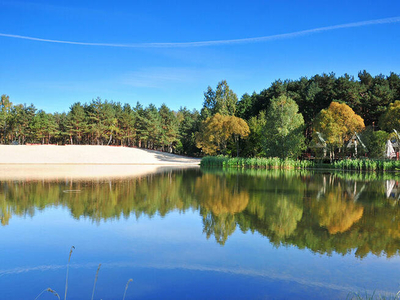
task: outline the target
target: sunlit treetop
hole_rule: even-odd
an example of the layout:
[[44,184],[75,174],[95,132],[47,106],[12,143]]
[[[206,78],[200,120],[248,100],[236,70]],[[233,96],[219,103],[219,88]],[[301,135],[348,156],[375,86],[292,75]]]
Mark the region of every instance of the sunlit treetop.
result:
[[354,132],[358,132],[362,131],[365,127],[363,119],[358,115],[347,105],[336,102],[332,102],[328,108],[322,110],[317,116],[314,122],[314,132],[320,132],[323,136],[327,144],[331,146],[342,146],[344,142],[351,138]]

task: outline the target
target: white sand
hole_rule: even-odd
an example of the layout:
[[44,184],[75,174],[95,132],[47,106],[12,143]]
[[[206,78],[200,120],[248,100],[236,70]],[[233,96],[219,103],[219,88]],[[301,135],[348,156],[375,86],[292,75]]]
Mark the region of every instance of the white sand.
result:
[[189,158],[163,152],[134,148],[106,146],[80,146],[76,145],[72,146],[40,145],[19,145],[15,146],[5,145],[0,145],[0,164],[111,164],[132,164],[171,165],[198,165],[201,159]]
[[170,169],[193,167],[198,167],[200,159],[185,157],[162,152],[133,148],[105,146],[66,146],[44,145],[20,145],[16,146],[4,145],[0,145],[0,180],[21,179],[27,180],[32,179],[73,179],[106,178],[139,176],[151,173],[160,172]]

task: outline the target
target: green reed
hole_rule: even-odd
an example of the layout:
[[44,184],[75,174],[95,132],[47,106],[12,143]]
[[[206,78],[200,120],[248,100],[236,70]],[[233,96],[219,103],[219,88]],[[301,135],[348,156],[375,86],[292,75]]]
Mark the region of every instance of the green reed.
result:
[[332,166],[336,169],[348,170],[363,171],[395,171],[400,170],[400,161],[388,160],[382,160],[360,159],[343,159],[345,160],[335,161]]
[[299,169],[320,168],[342,170],[382,172],[389,171],[400,171],[400,161],[388,160],[358,159],[345,159],[326,164],[313,162],[309,160],[287,159],[283,159],[275,157],[261,158],[246,158],[222,156],[207,156],[202,159],[200,165],[203,167],[213,167],[236,168],[275,169]]
[[272,169],[300,169],[309,168],[313,166],[312,162],[304,160],[282,159],[276,157],[262,158],[244,158],[238,157],[216,156],[205,156],[201,161],[200,165],[203,167],[217,167],[240,168],[249,168]]
[[68,261],[67,268],[66,278],[65,293],[64,300],[68,299],[67,298],[68,283],[69,267],[72,253],[75,248],[73,245],[70,250]]

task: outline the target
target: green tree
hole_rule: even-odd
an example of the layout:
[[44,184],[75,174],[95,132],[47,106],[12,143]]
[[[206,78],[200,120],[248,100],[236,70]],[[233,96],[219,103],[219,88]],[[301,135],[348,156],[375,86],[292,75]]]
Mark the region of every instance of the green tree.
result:
[[80,144],[84,136],[88,129],[87,120],[86,114],[84,108],[81,104],[82,103],[78,102],[72,105],[68,114],[68,125],[67,125],[70,138],[70,143],[73,144],[73,137],[75,138],[75,142],[76,144]]
[[265,156],[264,148],[263,145],[263,141],[264,129],[266,125],[266,114],[263,110],[257,115],[259,116],[254,116],[249,119],[248,124],[250,131],[249,135],[246,141],[243,152],[244,156],[256,157],[260,157]]
[[[101,115],[103,122],[104,128],[103,137],[107,143],[107,145],[114,144],[113,141],[115,141],[116,137],[118,137],[119,132],[118,123],[116,116],[116,107],[118,107],[114,102],[110,102],[106,100],[105,101],[102,106]],[[119,104],[119,109],[120,109],[120,105]]]
[[24,106],[22,105],[15,105],[14,107],[13,105],[10,115],[10,123],[11,130],[14,135],[15,142],[16,141],[18,141],[18,144],[23,144],[25,141],[24,137],[23,139],[24,133],[26,128],[23,126],[24,110]]
[[[98,97],[89,104],[85,108],[88,118],[88,131],[90,135],[90,143],[92,144],[96,143],[97,145],[104,144],[102,139],[107,126],[104,125],[103,110],[103,105],[102,100]],[[72,144],[72,139],[71,142]]]
[[56,122],[56,120],[53,114],[49,113],[47,113],[47,127],[45,130],[46,137],[48,145],[54,139],[58,131],[58,126]]
[[145,121],[145,125],[148,137],[147,140],[147,148],[150,149],[155,149],[159,146],[161,146],[160,134],[161,132],[161,118],[159,113],[155,105],[151,104],[144,110],[144,120],[141,121]]
[[172,152],[173,148],[173,144],[178,141],[178,136],[179,124],[176,116],[174,112],[169,109],[165,104],[162,104],[159,110],[159,114],[161,119],[160,138],[162,148],[163,152],[167,146],[168,148],[168,152]]
[[282,80],[277,80],[273,82],[269,88],[263,90],[258,94],[254,94],[252,95],[253,101],[253,107],[252,112],[253,110],[254,115],[256,115],[261,111],[268,111],[272,99],[277,98],[287,93],[287,82],[283,82]]
[[30,128],[32,132],[32,135],[33,141],[37,142],[41,142],[43,144],[45,143],[45,139],[47,135],[49,126],[49,118],[47,114],[42,110],[39,110],[35,116],[34,116],[33,120],[30,125]]
[[117,126],[117,122],[115,110],[115,104],[106,100],[104,102],[99,98],[95,99],[90,104],[85,106],[85,110],[87,115],[88,123],[88,132],[91,137],[90,139],[92,144],[95,143],[99,145],[110,144],[113,140],[117,134],[119,130]]
[[[67,133],[68,129],[68,123],[69,121],[66,112],[60,113],[55,112],[53,116],[55,124],[56,124],[56,130],[54,136],[57,142],[58,143],[62,144],[66,144],[68,135]],[[86,143],[90,142],[87,140],[85,140]]]
[[335,99],[339,99],[345,103],[355,111],[355,113],[361,115],[363,111],[362,110],[361,103],[362,95],[361,97],[362,88],[359,82],[355,81],[353,76],[347,75],[349,74],[344,74],[344,75],[336,79],[334,88],[335,94]]
[[361,138],[363,142],[368,150],[368,157],[381,159],[385,157],[385,153],[386,143],[389,138],[389,133],[386,132],[381,130],[377,131],[374,131],[372,127],[370,126],[362,133]]
[[361,103],[362,101],[361,107],[362,111],[361,116],[364,118],[366,125],[372,125],[377,124],[381,116],[386,110],[387,106],[394,101],[397,91],[392,88],[396,88],[396,80],[394,75],[391,76],[391,81],[390,81],[382,75],[378,75],[373,77],[365,71],[363,73],[359,73],[359,76],[361,84],[361,93],[362,98]]
[[36,109],[34,105],[32,104],[29,106],[24,105],[22,112],[22,119],[20,120],[23,130],[22,132],[23,136],[23,143],[27,142],[26,141],[30,142],[34,142],[33,137],[35,133],[33,132],[32,127],[32,123],[34,122],[34,118],[36,113]]
[[301,151],[305,149],[305,138],[303,133],[304,125],[304,120],[302,115],[298,111],[298,106],[292,99],[285,96],[280,96],[280,97],[271,101],[270,107],[267,113],[266,124],[264,127],[264,133],[263,142],[265,154],[268,156],[274,156],[282,158],[295,158],[300,155]]
[[215,91],[209,86],[204,94],[204,100],[203,107],[201,111],[201,115],[203,120],[214,115],[218,113],[222,115],[234,115],[236,110],[236,104],[238,101],[237,95],[232,91],[226,81],[227,80],[222,80],[217,86]]
[[5,94],[1,95],[0,106],[0,125],[1,135],[3,143],[6,143],[7,133],[8,128],[9,130],[10,115],[12,108],[12,102],[10,102],[9,98],[10,97]]
[[241,118],[245,120],[249,120],[252,115],[253,106],[254,102],[254,97],[250,96],[249,94],[245,93],[237,103],[236,106],[236,116]]
[[197,154],[200,150],[196,147],[196,143],[195,134],[199,131],[200,121],[200,113],[196,110],[190,111],[185,107],[181,107],[177,113],[177,118],[179,125],[179,137],[180,143],[178,149],[179,153],[189,155],[193,155]]
[[129,146],[133,145],[133,141],[136,137],[137,131],[136,133],[135,125],[137,114],[135,110],[131,108],[130,104],[125,104],[123,107],[122,111],[117,116],[119,125],[118,125],[120,129],[121,145],[125,145]]

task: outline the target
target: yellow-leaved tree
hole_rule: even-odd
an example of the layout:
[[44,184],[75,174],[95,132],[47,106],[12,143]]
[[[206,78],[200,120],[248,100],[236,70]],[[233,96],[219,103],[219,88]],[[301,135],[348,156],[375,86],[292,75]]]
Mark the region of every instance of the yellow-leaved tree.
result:
[[382,129],[387,131],[388,132],[392,132],[394,128],[395,129],[400,132],[400,100],[396,100],[395,102],[390,104],[386,111],[381,117],[379,124]]
[[334,151],[343,147],[345,143],[350,139],[355,132],[359,132],[365,128],[364,120],[358,115],[347,105],[336,102],[332,102],[328,108],[321,110],[319,114],[316,117],[313,125],[314,137],[315,141],[319,142],[316,134],[317,132],[321,133],[325,141],[332,160],[334,157]]
[[238,144],[240,138],[245,138],[250,134],[250,130],[245,120],[234,116],[227,116],[216,113],[215,115],[206,119],[202,124],[201,129],[196,136],[196,146],[202,149],[205,154],[212,155],[220,153],[225,154],[228,140],[233,139],[236,144],[237,154],[238,155],[239,148]]

